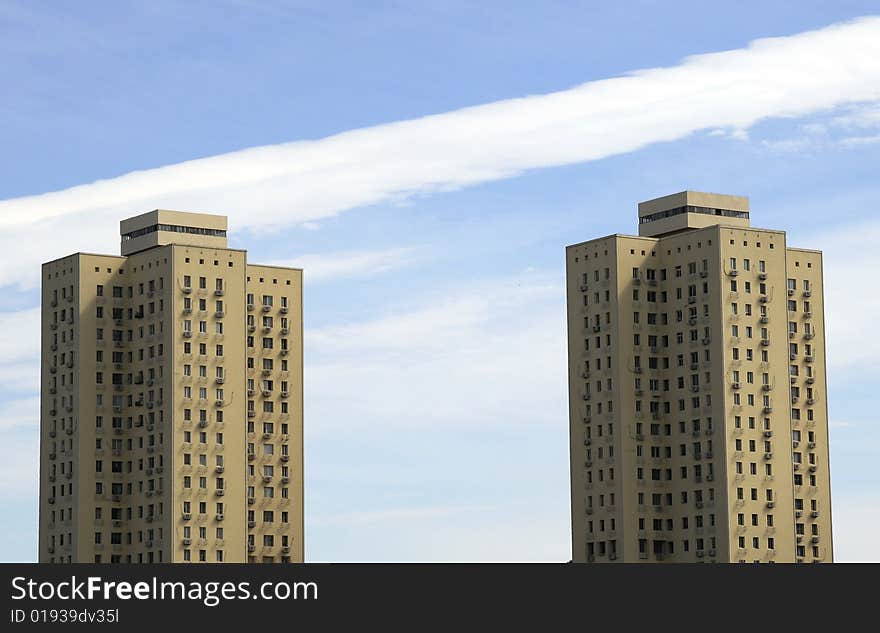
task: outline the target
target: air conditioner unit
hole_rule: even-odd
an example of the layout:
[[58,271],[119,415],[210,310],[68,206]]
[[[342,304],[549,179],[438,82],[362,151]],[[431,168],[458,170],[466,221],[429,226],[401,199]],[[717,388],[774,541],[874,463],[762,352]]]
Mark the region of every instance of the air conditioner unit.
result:
[[738,276],[739,272],[738,270],[734,269],[732,270],[730,270],[728,274],[732,277]]
[[705,345],[709,345],[711,341],[711,339],[709,338],[706,338],[702,339],[702,344]]
[[247,457],[248,461],[253,461],[255,458],[255,454],[253,453],[248,453]]
[[267,483],[271,482],[272,478],[271,476],[265,475],[262,478],[263,483]]
[[191,545],[191,539],[189,538],[183,538],[182,541],[183,546],[187,547]]
[[812,363],[814,361],[814,357],[812,356],[805,356],[804,358],[804,362],[808,363]]
[[218,474],[222,474],[224,471],[224,467],[222,466],[216,466],[215,468],[215,472]]
[[287,455],[282,455],[281,454],[280,459],[282,462],[285,462],[289,461],[289,456]]
[[155,472],[158,473],[162,473],[163,471],[163,467],[161,466],[159,466],[155,468]]
[[767,414],[772,413],[772,407],[768,406],[764,407],[763,408],[763,413]]
[[764,454],[764,458],[765,460],[769,460],[772,459],[772,453],[769,452]]
[[816,442],[809,442],[808,444],[808,448],[813,449],[816,447]]
[[736,382],[732,383],[732,387],[735,391],[736,390],[740,389],[740,383]]
[[269,376],[271,373],[271,369],[263,369],[262,371],[262,375],[267,376]]
[[809,471],[812,472],[816,472],[817,468],[818,467],[814,464],[811,464],[809,467]]
[[705,453],[705,458],[709,459],[713,458],[713,452],[709,451]]
[[696,302],[696,297],[694,296],[689,296],[688,299],[688,304],[695,304]]
[[812,511],[810,514],[812,518],[818,518],[819,516],[819,512],[817,511]]
[[216,311],[215,314],[215,318],[223,318],[225,315],[224,311]]
[[796,510],[795,515],[798,518],[802,517],[802,513],[803,514],[801,510]]
[[698,550],[696,551],[696,555],[699,559],[700,558],[704,557],[704,551],[702,550]]
[[223,521],[224,519],[224,514],[220,513],[221,514],[216,514],[215,519],[218,521]]
[[769,509],[771,509],[775,507],[775,502],[771,501],[769,501],[766,503],[766,507]]
[[793,464],[793,469],[796,471],[800,470],[801,464],[796,462],[794,463]]
[[796,448],[798,447],[800,443],[798,440],[794,440],[792,443],[792,445],[795,449]]
[[262,311],[264,312],[268,312],[270,311],[272,306],[268,305],[263,305],[262,307]]
[[706,481],[713,481],[714,479],[714,475],[712,474],[708,474],[706,477]]
[[770,340],[765,338],[766,339],[761,339],[760,344],[762,346],[769,346],[770,344]]
[[803,313],[804,318],[808,319],[812,317],[812,313],[808,311],[807,311]]
[[249,544],[248,546],[248,550],[249,552],[253,552],[256,550],[256,546],[252,544]]
[[255,502],[255,498],[253,497],[248,497],[247,499],[247,503],[252,506]]
[[284,475],[281,479],[281,483],[284,484],[288,484],[290,480],[289,477],[285,476]]
[[216,490],[216,496],[224,496],[225,494],[225,490],[221,488]]

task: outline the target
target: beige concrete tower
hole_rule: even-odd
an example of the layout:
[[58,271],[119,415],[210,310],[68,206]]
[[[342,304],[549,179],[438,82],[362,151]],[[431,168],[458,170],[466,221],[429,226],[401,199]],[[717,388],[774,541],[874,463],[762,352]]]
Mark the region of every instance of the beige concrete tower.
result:
[[787,247],[785,232],[750,227],[748,198],[686,191],[639,204],[639,236],[613,235],[566,247],[568,321],[572,537],[573,561],[595,562],[832,562],[832,547],[821,252]]
[[[246,251],[227,248],[225,216],[156,210],[121,222],[121,256],[78,253],[42,265],[41,463],[39,561],[46,562],[297,562],[303,561],[302,358],[302,270],[248,265]],[[257,310],[262,321],[259,338],[252,328]],[[260,290],[260,305],[254,306],[254,290]]]

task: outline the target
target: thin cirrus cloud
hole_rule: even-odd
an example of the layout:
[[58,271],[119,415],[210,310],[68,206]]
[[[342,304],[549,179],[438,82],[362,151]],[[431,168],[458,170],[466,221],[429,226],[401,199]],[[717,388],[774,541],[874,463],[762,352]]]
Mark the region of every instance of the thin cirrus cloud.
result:
[[270,265],[299,268],[304,269],[306,283],[331,281],[343,278],[353,278],[376,275],[398,269],[412,263],[419,257],[421,249],[417,247],[399,247],[379,250],[344,251],[316,254],[305,254],[292,259],[271,261]]
[[327,138],[259,147],[128,174],[49,193],[0,201],[0,227],[8,249],[0,270],[0,285],[17,283],[25,287],[34,286],[40,258],[64,255],[72,242],[87,250],[100,250],[116,238],[115,223],[121,217],[157,207],[211,211],[229,214],[232,228],[262,231],[288,226],[304,226],[356,207],[510,177],[527,170],[590,161],[638,149],[652,143],[676,140],[700,130],[744,130],[765,118],[798,116],[843,105],[880,101],[880,17],[872,16],[790,36],[756,40],[746,48],[689,57],[676,66],[635,71],[625,76],[594,81],[555,93],[511,99],[430,116],[344,132]]

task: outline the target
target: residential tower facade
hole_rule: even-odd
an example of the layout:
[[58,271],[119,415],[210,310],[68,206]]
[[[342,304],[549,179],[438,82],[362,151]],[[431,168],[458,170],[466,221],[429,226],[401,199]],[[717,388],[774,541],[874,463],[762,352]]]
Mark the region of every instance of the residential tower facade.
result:
[[822,252],[787,246],[785,231],[751,228],[748,198],[686,191],[639,204],[639,236],[610,235],[566,248],[572,535],[574,562],[829,562],[833,561],[828,445]]
[[121,221],[121,256],[77,253],[42,265],[41,442],[39,562],[303,562],[302,270],[249,264],[246,251],[227,247],[225,216],[157,210]]

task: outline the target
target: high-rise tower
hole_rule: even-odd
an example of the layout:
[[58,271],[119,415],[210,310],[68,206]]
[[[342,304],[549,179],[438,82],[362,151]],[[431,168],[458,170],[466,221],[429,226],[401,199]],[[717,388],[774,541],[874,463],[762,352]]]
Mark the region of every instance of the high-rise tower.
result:
[[299,562],[303,561],[302,270],[248,264],[246,251],[227,248],[225,216],[158,210],[121,221],[121,256],[77,253],[42,265],[41,444],[39,561],[44,562]]
[[748,198],[686,191],[639,204],[639,236],[613,235],[566,247],[567,278],[572,532],[573,561],[832,562],[832,546],[821,251],[787,247],[785,232],[750,227]]

